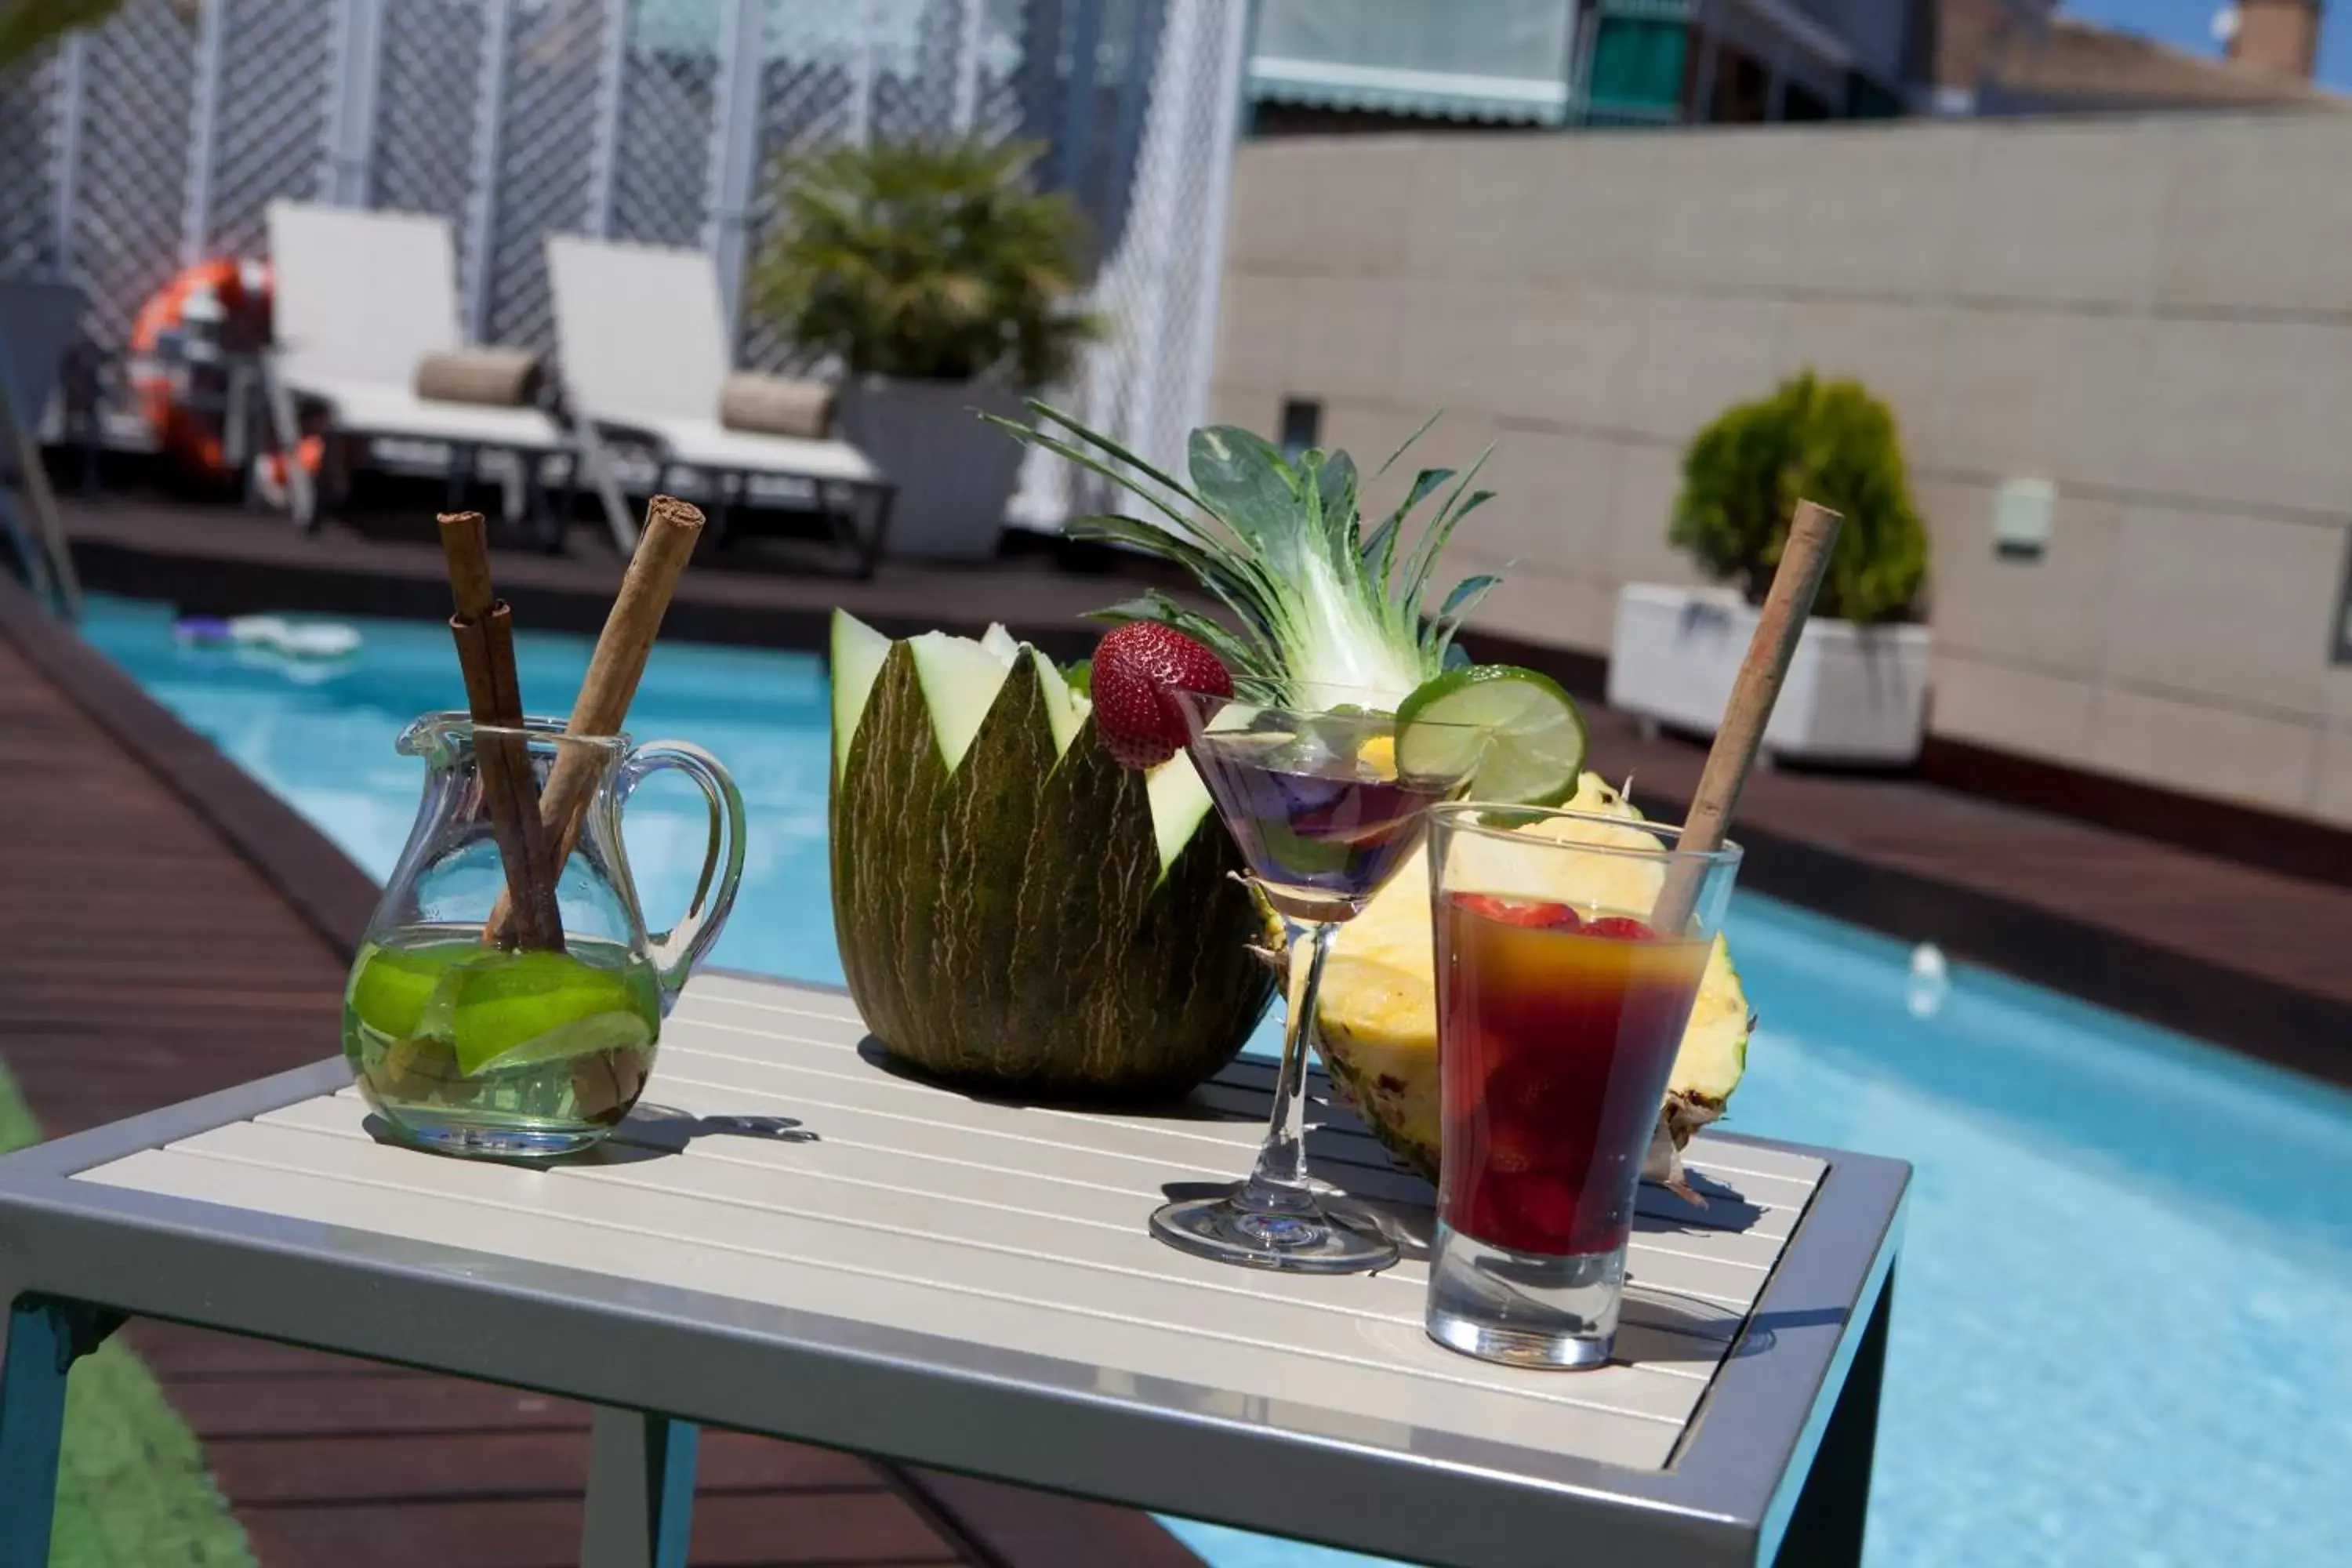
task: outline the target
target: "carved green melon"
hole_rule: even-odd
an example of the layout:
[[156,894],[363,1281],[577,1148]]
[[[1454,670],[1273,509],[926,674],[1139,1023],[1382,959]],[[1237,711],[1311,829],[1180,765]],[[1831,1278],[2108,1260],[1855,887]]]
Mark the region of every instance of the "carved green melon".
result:
[[934,1076],[986,1091],[1056,1099],[1141,1100],[1181,1094],[1232,1059],[1266,1006],[1273,979],[1248,947],[1261,933],[1250,895],[1231,875],[1241,864],[1189,762],[1181,755],[1148,775],[1119,768],[1098,743],[1082,698],[1047,658],[996,631],[981,642],[933,634],[896,643],[837,612],[834,626],[835,745],[831,847],[835,921],[850,990],[874,1036],[896,1057]]

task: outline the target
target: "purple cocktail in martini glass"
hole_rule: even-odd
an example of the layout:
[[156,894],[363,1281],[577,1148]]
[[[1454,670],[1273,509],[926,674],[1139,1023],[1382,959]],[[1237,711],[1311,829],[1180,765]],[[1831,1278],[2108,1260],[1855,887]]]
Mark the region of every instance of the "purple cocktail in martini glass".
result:
[[1286,925],[1288,967],[1284,1049],[1272,1118],[1253,1174],[1232,1196],[1172,1202],[1152,1215],[1153,1234],[1179,1248],[1226,1262],[1306,1272],[1350,1272],[1384,1267],[1398,1256],[1391,1240],[1339,1224],[1327,1215],[1307,1179],[1304,1144],[1304,1087],[1307,1033],[1326,955],[1338,926],[1355,916],[1421,845],[1428,806],[1460,793],[1481,753],[1477,736],[1465,729],[1458,744],[1422,749],[1446,754],[1459,769],[1439,777],[1399,773],[1396,718],[1366,696],[1309,688],[1291,693],[1318,706],[1286,707],[1181,691],[1168,693],[1187,721],[1189,753],[1250,868],[1251,879]]

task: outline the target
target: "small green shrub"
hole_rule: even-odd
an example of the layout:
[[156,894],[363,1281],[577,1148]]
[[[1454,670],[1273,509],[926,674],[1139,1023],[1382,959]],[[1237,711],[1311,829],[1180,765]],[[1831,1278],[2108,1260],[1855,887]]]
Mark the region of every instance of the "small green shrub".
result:
[[1085,217],[1066,195],[1036,192],[1027,177],[1036,149],[966,140],[856,145],[788,158],[777,166],[774,221],[752,270],[751,300],[784,337],[803,349],[837,355],[847,373],[963,382],[991,372],[1010,374],[1024,392],[1063,380],[1080,347],[1101,334],[1101,321],[1075,303],[1087,278],[1088,239]]
[[1751,602],[1760,602],[1773,579],[1796,501],[1809,500],[1841,512],[1845,521],[1813,614],[1866,623],[1912,618],[1927,569],[1927,537],[1910,494],[1895,423],[1888,407],[1854,380],[1820,381],[1810,372],[1784,383],[1769,398],[1732,407],[1696,437],[1683,462],[1683,483],[1668,538],[1715,575],[1738,584]]

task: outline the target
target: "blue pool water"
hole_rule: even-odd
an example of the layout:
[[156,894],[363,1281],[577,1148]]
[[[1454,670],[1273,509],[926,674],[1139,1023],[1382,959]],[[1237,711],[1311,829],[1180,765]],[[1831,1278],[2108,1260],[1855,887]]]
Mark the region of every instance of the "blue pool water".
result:
[[[1730,928],[1738,962],[1763,1020],[1731,1124],[1738,1130],[1898,1155],[1918,1166],[1897,1298],[1868,1553],[1874,1568],[2316,1563],[2352,1562],[2352,1100],[2180,1037],[1965,965],[1928,1016],[1914,1016],[1904,949],[1864,931],[1743,893]],[[439,626],[362,621],[363,651],[334,668],[299,670],[258,656],[177,648],[157,606],[95,602],[84,633],[162,701],[291,803],[379,878],[392,867],[415,808],[419,765],[394,754],[391,740],[417,711],[462,705],[453,656]],[[630,724],[636,737],[695,740],[731,765],[752,813],[750,870],[716,961],[793,976],[837,981],[824,861],[828,700],[818,661],[808,657],[665,644],[655,654]],[[703,839],[702,806],[686,784],[663,780],[633,802],[626,832],[651,922],[683,906]],[[562,711],[586,665],[584,638],[520,637],[521,686],[534,710]],[[1221,1568],[1293,1568],[1364,1561],[1222,1530],[1179,1526]]]

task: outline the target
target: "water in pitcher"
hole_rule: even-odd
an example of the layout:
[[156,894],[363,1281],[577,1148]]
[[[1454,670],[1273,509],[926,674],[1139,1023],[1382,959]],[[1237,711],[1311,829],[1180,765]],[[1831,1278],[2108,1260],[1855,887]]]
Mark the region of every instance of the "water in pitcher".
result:
[[368,942],[353,967],[344,1000],[345,1054],[370,1099],[413,1135],[429,1126],[428,1141],[462,1148],[477,1143],[508,1152],[558,1152],[576,1145],[581,1124],[610,1126],[628,1112],[650,1072],[662,1021],[656,970],[641,947],[574,938],[564,952],[518,952],[485,945],[478,928],[438,928],[415,927]]

